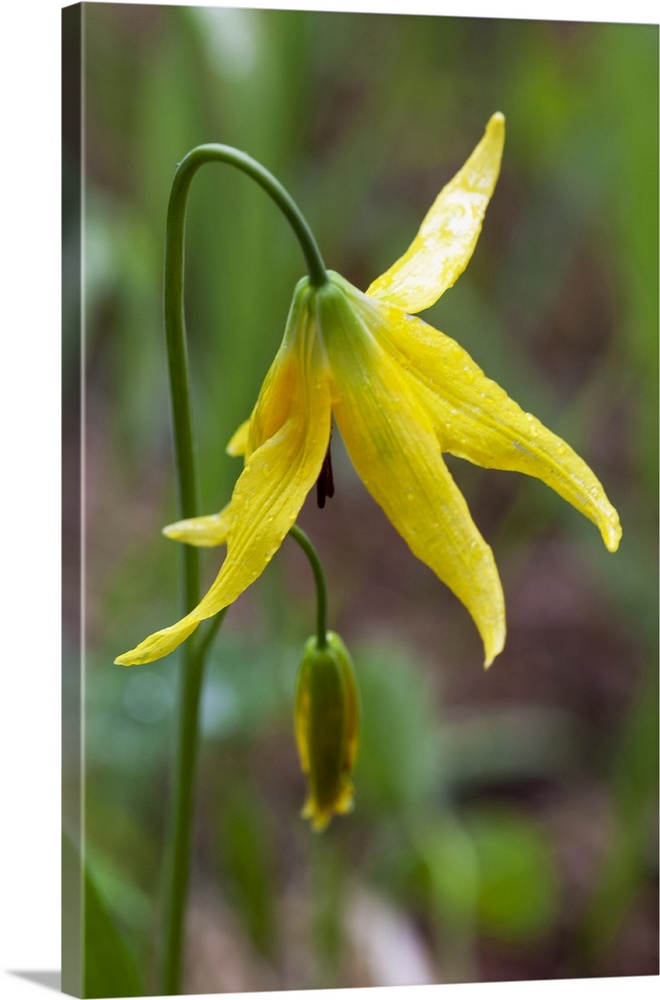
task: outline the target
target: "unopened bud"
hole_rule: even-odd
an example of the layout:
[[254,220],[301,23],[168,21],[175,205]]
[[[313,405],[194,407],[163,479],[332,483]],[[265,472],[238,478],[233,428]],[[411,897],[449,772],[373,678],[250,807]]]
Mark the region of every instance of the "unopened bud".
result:
[[357,755],[359,715],[358,696],[353,664],[347,649],[337,634],[328,632],[324,649],[319,648],[318,639],[314,636],[307,641],[298,674],[295,711],[295,733],[302,770],[308,777],[308,795],[301,815],[311,820],[312,828],[320,832],[327,826],[334,813],[346,813],[353,808],[353,787],[351,776]]

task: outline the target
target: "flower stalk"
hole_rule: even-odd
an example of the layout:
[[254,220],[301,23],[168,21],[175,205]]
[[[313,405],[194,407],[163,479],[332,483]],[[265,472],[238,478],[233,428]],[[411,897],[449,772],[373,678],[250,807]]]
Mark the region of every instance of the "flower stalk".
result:
[[327,588],[324,574],[318,554],[307,534],[295,524],[288,533],[299,545],[307,557],[313,572],[317,593],[317,645],[319,650],[324,650],[327,644]]
[[[220,162],[236,167],[257,182],[278,205],[291,225],[299,241],[307,266],[310,284],[317,288],[328,282],[325,266],[312,232],[294,201],[278,181],[262,166],[246,154],[227,146],[207,143],[190,151],[177,167],[169,200],[166,230],[164,280],[164,311],[173,429],[175,465],[179,511],[182,518],[196,518],[200,509],[184,306],[184,252],[187,200],[192,180],[199,167],[209,162]],[[165,995],[181,992],[185,911],[189,878],[194,798],[194,779],[197,757],[200,700],[207,652],[225,614],[217,615],[202,641],[185,643],[179,668],[171,825],[165,871],[164,933],[162,937],[161,990]],[[200,594],[198,549],[191,544],[181,547],[182,567],[182,608],[185,615],[198,603]],[[308,539],[297,529],[291,532],[310,558],[319,590],[318,628],[325,641],[325,583],[318,559]]]

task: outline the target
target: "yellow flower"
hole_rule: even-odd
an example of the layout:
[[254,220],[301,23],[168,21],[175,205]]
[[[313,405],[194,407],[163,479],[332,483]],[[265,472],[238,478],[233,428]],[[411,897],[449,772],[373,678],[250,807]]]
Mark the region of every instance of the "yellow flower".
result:
[[308,795],[302,811],[302,817],[310,819],[313,829],[320,832],[327,826],[334,813],[348,813],[353,807],[353,785],[350,779],[357,757],[359,714],[357,690],[351,656],[337,633],[327,632],[325,648],[320,649],[316,635],[308,640],[298,674],[295,711],[295,734],[301,766],[308,778]]
[[503,648],[505,637],[504,598],[492,551],[479,533],[441,455],[446,451],[483,467],[517,471],[539,478],[598,526],[608,550],[616,551],[621,534],[618,516],[593,472],[569,446],[508,397],[454,341],[413,315],[431,306],[459,277],[472,255],[499,171],[504,138],[504,117],[497,112],[490,120],[483,137],[463,167],[439,194],[407,252],[363,293],[331,270],[328,282],[316,288],[303,278],[296,288],[282,344],[266,377],[250,419],[238,429],[227,449],[246,458],[228,506],[218,514],[184,521],[164,529],[167,536],[196,545],[227,544],[227,554],[217,578],[199,605],[179,622],[152,635],[115,661],[122,664],[146,663],[168,654],[189,636],[199,623],[230,604],[258,578],[288,533],[325,463],[333,416],[352,461],[366,487],[412,550],[467,607],[483,639],[486,667]]

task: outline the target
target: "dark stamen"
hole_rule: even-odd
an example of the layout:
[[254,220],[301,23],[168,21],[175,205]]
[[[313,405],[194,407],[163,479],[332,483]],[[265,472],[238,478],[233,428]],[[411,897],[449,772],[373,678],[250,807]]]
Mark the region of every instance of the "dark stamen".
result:
[[331,439],[330,437],[326,454],[316,483],[317,495],[317,503],[319,508],[325,507],[326,498],[331,498],[334,494],[334,487],[331,458]]

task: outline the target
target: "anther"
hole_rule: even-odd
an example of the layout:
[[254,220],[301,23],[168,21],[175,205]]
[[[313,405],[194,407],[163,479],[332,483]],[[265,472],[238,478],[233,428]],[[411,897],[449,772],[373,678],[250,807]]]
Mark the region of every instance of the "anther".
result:
[[316,485],[317,493],[317,501],[318,507],[322,509],[325,506],[326,498],[331,498],[334,494],[334,487],[331,458],[331,433],[326,452]]

